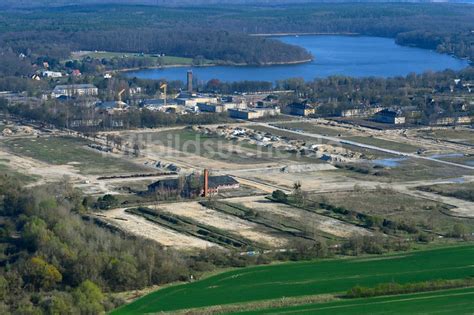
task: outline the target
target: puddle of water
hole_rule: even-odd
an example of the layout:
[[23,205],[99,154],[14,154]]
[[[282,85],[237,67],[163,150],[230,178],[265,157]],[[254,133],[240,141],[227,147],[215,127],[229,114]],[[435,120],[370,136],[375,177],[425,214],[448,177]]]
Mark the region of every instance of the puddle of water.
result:
[[460,153],[449,153],[445,154],[435,154],[428,157],[436,159],[449,158],[453,158],[464,157],[464,154]]
[[[454,158],[464,158],[469,156],[462,153],[448,153],[446,154],[436,154],[429,156],[430,158],[439,159],[445,159],[449,161],[449,159]],[[458,161],[458,163],[463,164],[470,166],[474,166],[474,160],[464,160],[462,161]]]
[[453,183],[458,183],[460,184],[465,182],[465,179],[461,177],[459,178],[451,179],[450,181]]
[[387,167],[395,167],[399,166],[401,162],[406,160],[408,158],[388,158],[386,159],[381,159],[373,160],[372,163],[376,165]]

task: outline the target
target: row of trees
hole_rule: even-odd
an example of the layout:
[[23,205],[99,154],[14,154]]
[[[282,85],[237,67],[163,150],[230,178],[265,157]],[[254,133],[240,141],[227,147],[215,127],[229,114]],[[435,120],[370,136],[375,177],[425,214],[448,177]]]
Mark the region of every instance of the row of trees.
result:
[[[468,94],[467,88],[462,84],[474,81],[474,70],[469,68],[458,72],[448,70],[436,73],[412,74],[405,77],[385,78],[366,78],[332,77],[306,82],[302,79],[291,79],[280,81],[272,88],[296,91],[293,93],[279,96],[279,103],[283,107],[302,98],[318,104],[317,114],[321,116],[339,115],[342,110],[360,107],[380,106],[410,108],[416,115],[413,120],[422,123],[428,123],[442,116],[458,115],[460,113],[474,115],[474,107],[466,106],[465,102],[451,96],[464,96]],[[102,120],[100,125],[89,129],[103,130],[116,127],[115,122],[120,120],[125,128],[162,126],[182,124],[200,124],[224,122],[228,119],[225,114],[195,114],[182,115],[144,110],[133,108],[129,112],[111,115],[100,113],[93,108],[84,108],[89,100],[74,99],[67,102],[49,101],[40,106],[29,104],[8,106],[4,103],[0,104],[0,109],[27,118],[54,124],[61,127],[70,126],[72,121]],[[159,90],[159,81],[121,78],[108,80],[87,78],[83,81],[94,83],[101,91],[100,97],[106,100],[116,99],[116,91],[129,87],[140,86],[148,97],[155,97]],[[252,92],[272,89],[271,82],[253,82],[249,81],[229,83],[212,80],[205,85],[197,87],[202,91],[208,92],[229,93],[236,91],[245,91]],[[33,89],[40,90],[38,86],[33,86],[32,81],[16,78],[0,80],[0,87],[11,88],[10,90]],[[170,82],[170,91],[176,92],[185,87],[181,81]],[[138,103],[136,96],[126,96],[131,103]]]
[[363,298],[387,295],[392,295],[413,293],[448,289],[466,287],[471,287],[474,283],[474,279],[470,278],[464,279],[445,280],[443,279],[428,281],[402,284],[396,283],[386,283],[380,284],[372,288],[360,286],[356,286],[347,291],[346,297],[353,298]]
[[[376,215],[355,211],[341,206],[337,206],[328,201],[324,196],[320,197],[317,201],[313,200],[302,188],[301,183],[296,182],[293,187],[293,191],[290,195],[280,190],[275,190],[272,194],[271,198],[275,201],[292,205],[302,208],[306,211],[312,212],[321,209],[331,212],[333,217],[349,222],[358,224],[372,230],[385,234],[391,235],[410,234],[412,239],[419,242],[427,243],[433,240],[434,236],[424,231],[424,229],[430,229],[422,223],[413,221],[408,218],[400,220],[401,219],[386,218]],[[350,252],[355,252],[382,253],[385,246],[375,240],[367,239],[363,237],[352,239],[344,245],[350,249],[346,254]],[[470,236],[469,230],[463,223],[459,222],[453,225],[450,231],[446,232],[446,236],[461,239],[468,240]],[[385,192],[387,195],[393,193],[390,190],[386,191],[381,187],[377,187],[378,191]],[[353,189],[359,189],[357,186]]]
[[[152,111],[145,109],[134,108],[125,113],[113,114],[98,111],[94,108],[86,108],[65,103],[59,102],[48,102],[39,106],[22,104],[10,105],[3,100],[0,104],[0,111],[20,116],[24,118],[55,125],[61,128],[68,127],[72,127],[83,131],[92,132],[117,128],[150,128],[162,126],[211,124],[230,121],[226,113],[219,114],[207,113],[182,115],[173,113],[166,113],[158,111]],[[82,121],[101,121],[97,125],[89,126],[85,125],[73,127],[72,122],[77,120]],[[120,122],[120,127],[117,126],[117,122]]]

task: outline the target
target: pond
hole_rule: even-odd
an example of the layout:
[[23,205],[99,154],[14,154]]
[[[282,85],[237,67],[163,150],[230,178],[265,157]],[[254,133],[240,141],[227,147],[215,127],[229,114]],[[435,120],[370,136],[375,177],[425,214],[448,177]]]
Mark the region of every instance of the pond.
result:
[[376,37],[356,36],[286,36],[277,38],[283,42],[303,47],[313,54],[314,60],[308,63],[292,65],[254,66],[179,67],[159,69],[150,69],[128,72],[129,77],[136,77],[149,79],[186,80],[186,74],[187,70],[193,70],[195,78],[206,83],[209,79],[218,79],[222,81],[241,81],[248,80],[269,81],[273,82],[294,77],[299,77],[309,80],[336,75],[342,75],[354,77],[363,77],[374,76],[381,77],[404,76],[410,73],[422,73],[428,71],[439,71],[447,69],[459,70],[469,66],[468,61],[429,50],[397,45],[393,39]]

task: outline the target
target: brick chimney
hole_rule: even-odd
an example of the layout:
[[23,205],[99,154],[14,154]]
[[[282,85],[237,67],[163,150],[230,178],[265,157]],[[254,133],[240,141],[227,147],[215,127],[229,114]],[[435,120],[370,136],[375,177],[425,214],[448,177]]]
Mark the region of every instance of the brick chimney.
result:
[[192,93],[193,91],[193,73],[190,69],[187,73],[187,92]]
[[209,192],[209,173],[208,169],[205,169],[204,172],[204,189],[203,196],[206,197],[208,196]]

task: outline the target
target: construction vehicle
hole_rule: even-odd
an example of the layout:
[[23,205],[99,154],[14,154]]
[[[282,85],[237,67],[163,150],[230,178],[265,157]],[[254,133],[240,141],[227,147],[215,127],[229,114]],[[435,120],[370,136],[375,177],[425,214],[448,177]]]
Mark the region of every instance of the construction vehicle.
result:
[[167,84],[166,82],[161,84],[160,85],[160,89],[163,89],[164,95],[164,105],[166,108],[167,102]]
[[127,90],[125,89],[121,89],[123,90],[119,91],[118,96],[117,107],[119,108],[123,108],[123,104],[124,104],[122,101],[122,94]]

